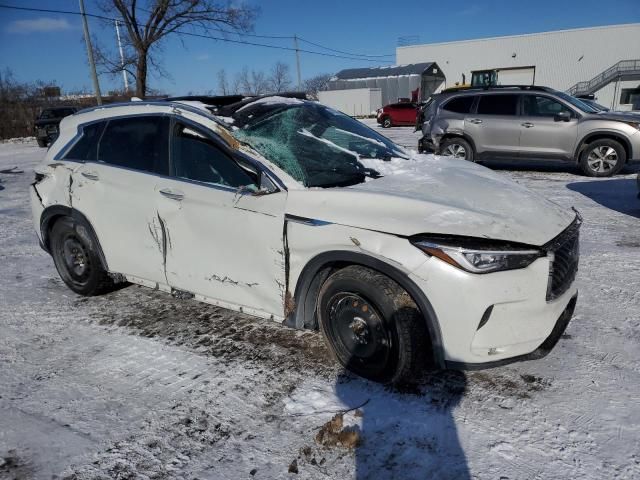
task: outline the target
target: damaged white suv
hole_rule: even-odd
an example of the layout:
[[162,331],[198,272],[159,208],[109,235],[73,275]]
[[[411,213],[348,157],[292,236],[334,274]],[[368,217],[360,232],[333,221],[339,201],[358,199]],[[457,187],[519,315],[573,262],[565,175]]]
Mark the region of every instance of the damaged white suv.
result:
[[106,292],[117,282],[126,281],[279,321],[296,328],[320,328],[338,362],[359,375],[382,382],[406,380],[425,367],[476,368],[541,357],[555,345],[570,320],[576,301],[579,216],[480,166],[461,160],[441,159],[405,151],[360,122],[317,103],[292,97],[222,98],[197,101],[173,100],[112,105],[81,112],[62,120],[59,137],[37,170],[31,193],[33,218],[41,244],[52,256],[60,276],[73,291],[86,296]]

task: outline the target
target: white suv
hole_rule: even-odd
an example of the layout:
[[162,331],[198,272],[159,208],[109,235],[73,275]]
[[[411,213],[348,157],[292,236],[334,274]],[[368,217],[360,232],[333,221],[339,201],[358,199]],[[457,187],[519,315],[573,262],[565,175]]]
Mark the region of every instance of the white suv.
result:
[[250,98],[218,108],[192,101],[133,102],[86,110],[62,120],[59,137],[37,170],[31,193],[33,218],[41,244],[52,256],[60,276],[73,291],[86,296],[107,292],[115,283],[126,281],[279,321],[296,328],[320,328],[337,361],[359,375],[386,383],[407,379],[426,366],[457,368],[484,367],[543,356],[555,345],[570,319],[576,302],[579,216],[480,166],[468,162],[420,155],[402,149],[356,120],[314,102],[288,97]]

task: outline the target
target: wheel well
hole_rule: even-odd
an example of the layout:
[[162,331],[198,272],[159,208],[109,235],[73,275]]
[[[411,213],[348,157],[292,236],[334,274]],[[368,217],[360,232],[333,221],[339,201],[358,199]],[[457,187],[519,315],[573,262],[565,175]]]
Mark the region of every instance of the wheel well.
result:
[[473,151],[474,157],[475,159],[476,151],[476,147],[474,141],[468,135],[460,133],[461,134],[455,133],[445,133],[441,138],[439,143],[441,144],[444,141],[451,138],[460,138],[466,141],[470,144]]
[[54,205],[46,208],[42,213],[40,219],[40,226],[42,238],[42,243],[46,251],[50,253],[50,233],[55,223],[62,218],[68,217],[84,224],[93,238],[97,246],[97,252],[105,270],[108,271],[108,265],[98,238],[92,225],[84,214],[77,210],[69,207],[58,205]]
[[440,328],[433,308],[421,289],[403,272],[392,266],[378,259],[364,254],[348,251],[334,251],[321,254],[309,261],[298,278],[295,293],[295,300],[296,304],[294,318],[287,319],[288,324],[297,328],[318,329],[317,319],[315,313],[317,297],[323,284],[330,274],[347,266],[358,265],[370,268],[390,278],[408,293],[417,306],[425,322],[432,350],[433,363],[437,366],[444,369],[444,359]]
[[608,132],[597,133],[591,134],[582,139],[575,153],[574,158],[576,162],[580,162],[580,157],[584,148],[594,141],[606,139],[609,140],[613,140],[618,142],[622,145],[625,150],[625,154],[627,161],[631,156],[631,147],[629,141],[623,136],[614,133]]

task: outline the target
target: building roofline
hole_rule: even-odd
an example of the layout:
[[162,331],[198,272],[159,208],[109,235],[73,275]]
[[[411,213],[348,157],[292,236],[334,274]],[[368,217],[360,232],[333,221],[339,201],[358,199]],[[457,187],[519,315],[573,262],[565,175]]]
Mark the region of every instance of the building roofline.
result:
[[471,39],[456,40],[443,42],[423,43],[414,45],[402,46],[397,46],[396,50],[416,48],[427,46],[437,46],[485,41],[499,40],[513,38],[529,37],[546,34],[550,34],[582,31],[589,30],[597,30],[630,27],[636,27],[640,28],[640,23],[625,23],[623,24],[615,24],[587,27],[583,27],[568,29],[543,31],[520,34],[488,37],[483,37]]

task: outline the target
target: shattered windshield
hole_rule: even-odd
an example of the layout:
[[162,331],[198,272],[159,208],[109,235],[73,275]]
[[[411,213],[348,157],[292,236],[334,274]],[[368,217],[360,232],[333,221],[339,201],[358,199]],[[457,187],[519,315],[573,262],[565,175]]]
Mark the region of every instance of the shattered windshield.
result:
[[353,185],[364,182],[366,177],[375,178],[380,176],[374,169],[366,168],[359,160],[364,159],[389,160],[394,157],[409,158],[401,148],[355,119],[317,103],[298,101],[278,104],[256,102],[238,110],[234,115],[234,134],[238,140],[246,142],[266,158],[308,187],[329,187]]

